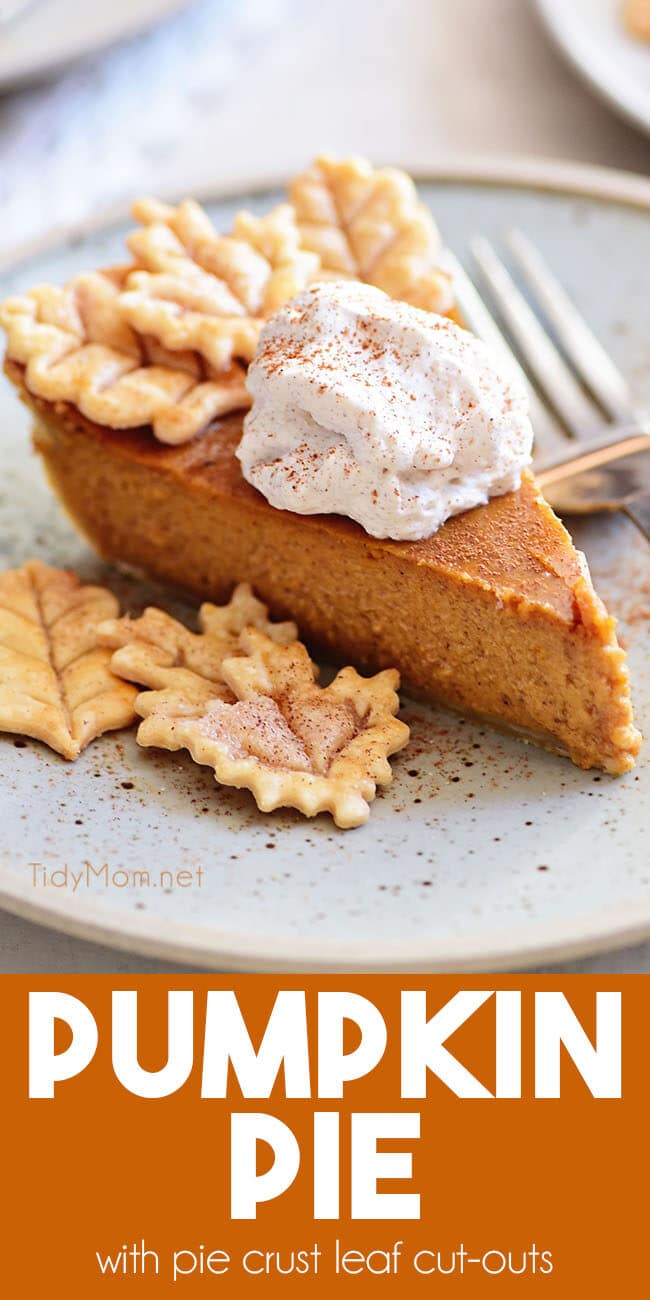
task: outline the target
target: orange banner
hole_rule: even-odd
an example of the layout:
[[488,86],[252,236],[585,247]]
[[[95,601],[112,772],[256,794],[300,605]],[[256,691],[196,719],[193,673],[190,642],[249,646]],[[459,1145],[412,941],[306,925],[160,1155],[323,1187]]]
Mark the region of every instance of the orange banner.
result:
[[131,1295],[322,1296],[532,1295],[595,1297],[642,1293],[646,1284],[647,1197],[642,1188],[647,1153],[647,977],[344,977],[312,977],[3,977],[3,1137],[2,1292],[9,1297]]

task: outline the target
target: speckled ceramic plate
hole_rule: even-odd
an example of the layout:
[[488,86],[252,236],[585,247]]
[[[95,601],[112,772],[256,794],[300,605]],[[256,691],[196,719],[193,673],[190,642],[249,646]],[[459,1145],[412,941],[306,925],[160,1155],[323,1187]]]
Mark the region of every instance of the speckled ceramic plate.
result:
[[[93,744],[75,764],[67,764],[36,743],[0,739],[0,898],[6,907],[38,921],[125,948],[224,969],[473,969],[510,968],[638,940],[650,932],[650,864],[648,860],[650,745],[633,773],[618,779],[579,771],[566,761],[467,722],[404,700],[404,715],[413,727],[413,744],[394,761],[395,782],[375,803],[368,826],[344,834],[323,816],[310,823],[287,811],[261,817],[247,793],[218,789],[211,774],[182,755],[139,751],[132,733],[109,736]],[[519,166],[446,175],[422,185],[450,244],[462,255],[473,232],[497,237],[503,224],[516,221],[536,239],[638,391],[650,400],[650,303],[642,271],[650,263],[650,186],[641,180],[604,172]],[[0,383],[0,559],[14,565],[34,554],[108,584],[135,610],[151,598],[188,617],[192,609],[99,563],[64,519],[29,448],[28,421],[7,383]],[[576,540],[588,553],[597,585],[620,621],[629,652],[638,720],[650,730],[649,648],[650,550],[625,519],[613,518],[580,525]],[[60,281],[74,270],[109,262],[118,254],[124,226],[79,234],[1,275],[0,293],[46,279]],[[262,209],[275,197],[265,193],[213,203],[213,214],[224,224],[241,201]]]

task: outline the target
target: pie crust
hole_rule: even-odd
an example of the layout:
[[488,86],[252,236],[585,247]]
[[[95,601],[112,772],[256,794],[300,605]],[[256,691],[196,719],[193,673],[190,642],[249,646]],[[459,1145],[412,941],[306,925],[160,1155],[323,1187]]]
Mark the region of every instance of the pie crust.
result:
[[69,760],[75,760],[92,739],[107,731],[128,726],[135,720],[135,689],[111,671],[111,652],[100,645],[97,629],[99,622],[118,612],[118,601],[105,587],[83,586],[75,575],[32,559],[21,568],[0,572],[0,730],[38,739]]
[[362,158],[338,159],[322,154],[310,168],[291,183],[289,191],[304,246],[317,254],[327,275],[362,280],[411,305],[442,314],[448,314],[455,304],[451,277],[442,267],[444,256],[440,236],[430,211],[421,201],[411,177],[395,168],[375,169]]
[[137,708],[142,716],[154,709],[192,713],[216,698],[232,701],[234,697],[226,684],[222,669],[224,661],[238,654],[241,633],[248,628],[257,628],[279,644],[289,644],[297,640],[298,630],[293,622],[270,623],[266,606],[256,599],[248,584],[239,584],[224,607],[204,602],[199,611],[200,632],[194,633],[164,611],[150,607],[137,620],[127,616],[102,622],[98,629],[98,641],[112,653],[112,672],[125,680],[148,688],[146,708],[140,695]]
[[625,0],[624,11],[624,17],[626,25],[631,34],[645,41],[650,41],[650,0]]
[[310,817],[327,810],[340,828],[349,829],[365,823],[378,784],[385,785],[393,779],[387,757],[408,744],[409,728],[394,716],[399,707],[399,675],[392,669],[363,679],[352,667],[343,668],[325,689],[315,683],[317,671],[304,646],[296,640],[285,646],[255,627],[248,627],[240,634],[238,656],[225,660],[220,668],[231,699],[214,698],[198,706],[192,689],[188,693],[182,680],[162,692],[146,692],[137,697],[136,707],[143,719],[137,734],[138,744],[173,750],[187,748],[197,763],[212,766],[218,783],[251,790],[262,812],[290,806]]

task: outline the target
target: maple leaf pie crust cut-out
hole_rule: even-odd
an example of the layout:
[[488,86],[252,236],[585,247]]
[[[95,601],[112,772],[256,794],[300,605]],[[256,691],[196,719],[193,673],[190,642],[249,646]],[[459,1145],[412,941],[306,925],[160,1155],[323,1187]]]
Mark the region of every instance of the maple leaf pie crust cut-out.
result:
[[[222,660],[220,671],[225,689],[202,699],[181,668],[170,669],[162,690],[145,691],[136,698],[136,709],[143,719],[137,734],[138,744],[171,750],[187,749],[197,763],[212,767],[219,784],[251,790],[260,810],[266,812],[289,806],[310,817],[328,811],[342,830],[365,823],[377,785],[387,785],[393,777],[387,757],[408,744],[409,728],[397,718],[399,674],[390,669],[366,680],[350,667],[341,670],[325,689],[315,684],[317,670],[302,643],[295,641],[285,644],[250,626],[240,634],[237,656]],[[126,665],[119,650],[111,661],[115,672],[139,671],[132,659]]]
[[51,403],[62,402],[73,403],[84,416],[105,427],[127,429],[150,424],[157,439],[170,444],[186,442],[212,421],[234,409],[249,406],[244,369],[236,362],[222,373],[213,372],[193,353],[166,353],[163,345],[145,335],[137,335],[122,315],[119,299],[124,272],[92,273],[76,276],[63,288],[41,285],[27,294],[7,299],[0,307],[0,321],[7,333],[7,355],[25,367],[25,382],[32,393]]
[[204,603],[199,612],[200,633],[194,633],[159,609],[149,607],[139,619],[106,620],[99,628],[101,643],[113,651],[112,672],[148,688],[137,696],[135,708],[143,720],[137,734],[138,744],[173,750],[187,748],[197,763],[212,766],[218,783],[251,790],[262,812],[289,805],[310,817],[327,810],[342,829],[365,823],[377,784],[387,784],[392,776],[387,758],[407,743],[410,729],[394,717],[399,707],[397,673],[389,670],[371,679],[361,678],[352,667],[343,669],[326,689],[315,685],[317,669],[297,637],[295,624],[268,622],[268,612],[247,584],[240,584],[225,607]]
[[248,584],[240,584],[224,607],[205,602],[198,612],[200,632],[194,633],[168,614],[154,607],[147,608],[140,618],[134,619],[128,616],[103,622],[97,630],[101,644],[113,652],[112,670],[126,680],[148,687],[146,705],[141,694],[137,707],[148,712],[155,708],[176,709],[186,713],[195,711],[216,698],[230,700],[234,698],[223,677],[223,661],[239,653],[239,636],[248,627],[258,628],[280,644],[288,644],[298,639],[298,629],[293,622],[269,623],[267,607],[257,600]]
[[218,372],[231,366],[235,360],[252,360],[264,321],[317,277],[321,265],[318,256],[301,248],[299,231],[291,206],[285,203],[259,219],[243,211],[236,217],[231,235],[218,235],[204,209],[189,199],[174,208],[150,199],[136,202],[133,212],[143,225],[126,240],[139,268],[128,273],[120,299],[121,314],[139,335],[151,335],[171,351],[196,352]]

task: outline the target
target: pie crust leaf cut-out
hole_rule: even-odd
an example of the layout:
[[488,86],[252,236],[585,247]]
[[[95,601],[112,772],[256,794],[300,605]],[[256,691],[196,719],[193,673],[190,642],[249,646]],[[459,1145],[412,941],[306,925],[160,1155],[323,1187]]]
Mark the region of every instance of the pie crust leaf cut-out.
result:
[[361,159],[335,160],[323,157],[292,183],[291,199],[260,218],[241,211],[228,235],[220,235],[201,206],[189,199],[175,207],[150,199],[139,200],[133,209],[140,226],[128,238],[133,261],[128,265],[77,275],[63,289],[44,284],[0,304],[0,322],[8,336],[7,357],[25,367],[25,383],[30,392],[46,401],[72,403],[88,419],[107,428],[130,429],[150,426],[157,439],[172,446],[187,442],[224,415],[250,407],[245,367],[254,355],[263,321],[322,274],[361,278],[414,305],[445,313],[454,305],[450,278],[441,266],[440,238],[432,218],[406,174],[390,169],[376,171]]
[[0,305],[0,323],[7,331],[7,357],[24,365],[27,389],[48,402],[66,401],[76,406],[85,417],[103,426],[124,429],[151,425],[158,440],[175,445],[189,440],[215,419],[250,404],[243,367],[235,362],[217,376],[196,353],[170,353],[160,342],[134,331],[123,316],[118,302],[126,273],[124,269],[113,272],[96,272],[75,276],[63,289],[43,284],[22,296],[10,298]]
[[283,203],[259,219],[244,211],[236,217],[231,234],[220,235],[201,206],[189,199],[174,208],[148,198],[134,204],[134,215],[142,224],[127,240],[138,267],[128,274],[119,304],[124,318],[139,335],[151,335],[172,352],[189,351],[200,355],[217,373],[239,361],[252,360],[263,321],[313,280],[321,267],[317,256],[301,247],[300,235],[291,206]]
[[0,730],[39,739],[67,759],[75,759],[93,738],[107,731],[128,726],[135,720],[135,689],[110,671],[111,652],[98,644],[97,623],[120,611],[117,601],[110,591],[97,586],[83,586],[73,574],[32,560],[22,568],[0,573]]
[[650,42],[650,0],[625,0],[624,17],[629,31],[634,35]]
[[290,194],[304,246],[318,255],[327,274],[363,280],[380,288],[391,296],[420,308],[444,314],[453,308],[452,277],[442,267],[442,247],[439,233],[431,214],[419,198],[412,180],[403,172],[391,168],[376,170],[365,160],[357,158],[337,159],[323,155],[315,160],[310,169],[292,181]]
[[136,708],[142,718],[163,709],[169,716],[192,715],[204,708],[210,701],[219,699],[231,701],[235,698],[225,681],[222,671],[223,661],[239,654],[239,636],[246,627],[252,626],[263,629],[274,642],[285,644],[295,641],[298,630],[293,622],[269,622],[267,607],[257,599],[248,584],[239,584],[225,607],[204,602],[199,612],[200,632],[195,633],[163,611],[154,607],[147,608],[139,619],[126,617],[105,621],[98,630],[101,642],[112,654],[112,670],[120,677],[148,688],[137,697]]
[[329,686],[321,689],[315,681],[317,671],[302,643],[278,644],[258,629],[249,627],[240,634],[240,656],[223,661],[221,670],[232,700],[214,699],[193,716],[191,709],[157,707],[147,714],[138,731],[138,743],[173,750],[187,748],[196,762],[213,767],[218,783],[251,790],[261,811],[267,812],[282,806],[295,808],[307,816],[329,811],[340,828],[352,828],[366,822],[377,785],[387,785],[393,777],[387,758],[408,743],[409,728],[397,718],[399,676],[395,670],[386,670],[371,678],[362,678],[353,667],[343,668]]

